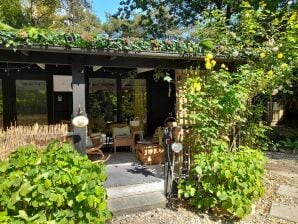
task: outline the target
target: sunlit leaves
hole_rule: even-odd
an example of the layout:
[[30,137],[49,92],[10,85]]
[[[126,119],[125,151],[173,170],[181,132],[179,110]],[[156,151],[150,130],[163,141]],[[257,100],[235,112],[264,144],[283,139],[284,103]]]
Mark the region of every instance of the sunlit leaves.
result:
[[[31,147],[22,148],[13,153],[7,161],[0,162],[1,171],[0,172],[0,221],[9,220],[9,223],[24,220],[27,222],[45,223],[49,222],[69,223],[73,223],[73,217],[76,216],[76,221],[97,223],[104,223],[111,216],[107,209],[106,198],[106,192],[103,186],[106,176],[103,166],[92,164],[87,158],[80,155],[69,145],[61,146],[58,142],[50,143],[46,151],[37,150]],[[88,211],[88,218],[85,214],[84,210]],[[7,211],[7,213],[2,212]]]
[[264,171],[265,157],[261,152],[248,148],[241,148],[241,150],[237,152],[227,152],[214,149],[214,151],[209,154],[202,154],[197,158],[196,158],[190,175],[196,177],[199,173],[201,178],[196,178],[180,181],[178,193],[180,197],[186,198],[189,202],[189,203],[198,208],[208,209],[216,207],[223,212],[227,212],[236,217],[241,218],[250,213],[252,203],[264,194],[264,187],[262,182],[262,178]]

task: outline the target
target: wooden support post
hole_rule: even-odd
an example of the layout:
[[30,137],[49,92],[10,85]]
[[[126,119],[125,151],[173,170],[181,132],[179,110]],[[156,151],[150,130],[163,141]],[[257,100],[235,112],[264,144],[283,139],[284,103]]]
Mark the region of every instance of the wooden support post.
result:
[[[77,56],[73,56],[72,59],[72,79],[73,101],[73,117],[77,116],[79,111],[82,112],[82,115],[87,116],[86,112],[85,101],[85,83],[84,68],[82,65],[83,57]],[[74,127],[74,146],[77,150],[83,154],[86,154],[86,139],[87,127],[81,128]]]

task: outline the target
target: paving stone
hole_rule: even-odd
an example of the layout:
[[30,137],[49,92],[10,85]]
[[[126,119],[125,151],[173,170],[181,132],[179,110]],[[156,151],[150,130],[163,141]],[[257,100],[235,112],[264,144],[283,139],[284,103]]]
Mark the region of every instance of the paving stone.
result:
[[132,196],[119,198],[111,199],[108,200],[108,205],[109,209],[113,214],[117,216],[125,214],[135,213],[137,212],[151,210],[157,208],[164,208],[166,205],[166,199],[164,195],[160,192],[152,192],[148,193],[142,194]]
[[298,206],[292,207],[294,206],[280,205],[276,204],[272,204],[270,211],[270,215],[276,217],[280,218],[281,219],[288,220],[286,221],[298,222]]
[[277,191],[278,194],[287,196],[292,197],[298,198],[298,188],[285,185],[280,185],[280,186]]
[[270,170],[269,171],[274,174],[279,175],[290,178],[298,178],[298,174],[296,173],[282,171]]

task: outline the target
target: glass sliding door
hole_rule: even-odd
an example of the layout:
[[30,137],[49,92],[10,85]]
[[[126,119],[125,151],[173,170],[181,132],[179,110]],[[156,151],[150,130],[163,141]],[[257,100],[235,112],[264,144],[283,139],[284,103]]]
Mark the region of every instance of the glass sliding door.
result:
[[116,79],[106,78],[89,78],[89,122],[90,120],[89,126],[91,132],[96,132],[105,131],[106,123],[117,122],[117,88]]
[[124,122],[128,122],[133,119],[138,118],[141,120],[141,124],[147,122],[147,99],[146,80],[144,79],[122,79],[121,81],[122,113],[122,117]]
[[47,101],[47,84],[45,80],[16,80],[16,107],[17,125],[33,125],[34,123],[43,124],[48,124]]

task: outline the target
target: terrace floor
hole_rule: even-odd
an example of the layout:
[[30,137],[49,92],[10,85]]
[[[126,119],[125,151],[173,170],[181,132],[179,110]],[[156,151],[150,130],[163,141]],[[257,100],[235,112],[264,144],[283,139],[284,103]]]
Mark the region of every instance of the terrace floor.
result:
[[104,185],[107,191],[108,199],[108,206],[110,211],[116,216],[126,214],[149,210],[166,206],[166,200],[164,193],[163,165],[142,165],[137,159],[134,152],[118,152],[116,153],[112,153],[111,156],[107,162],[106,173],[107,171],[107,179]]
[[113,153],[107,162],[107,166],[106,170],[108,175],[107,181],[105,183],[105,187],[111,187],[131,185],[158,182],[163,182],[164,170],[163,165],[142,165],[137,159],[134,152],[118,152],[117,153]]

